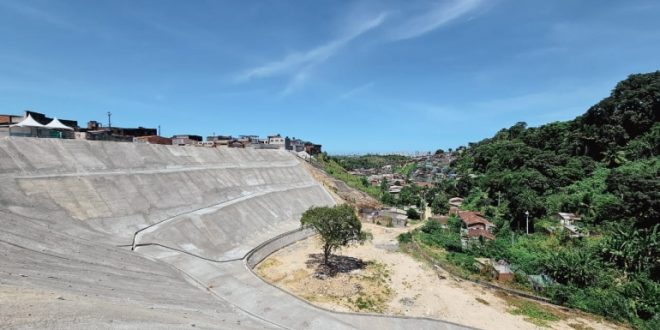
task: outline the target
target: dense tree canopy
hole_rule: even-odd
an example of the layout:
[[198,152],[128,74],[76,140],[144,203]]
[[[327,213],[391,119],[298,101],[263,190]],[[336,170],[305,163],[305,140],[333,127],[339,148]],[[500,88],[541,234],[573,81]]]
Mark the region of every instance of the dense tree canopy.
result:
[[[452,165],[458,177],[439,184],[434,194],[465,196],[464,208],[481,211],[490,217],[497,226],[497,239],[476,250],[467,251],[470,255],[503,258],[515,264],[527,273],[546,273],[556,280],[557,285],[546,293],[557,302],[604,315],[614,319],[630,321],[637,328],[660,329],[660,158],[660,124],[657,119],[660,112],[660,71],[634,75],[616,85],[610,96],[604,99],[573,120],[532,127],[520,122],[507,129],[500,130],[494,137],[470,144]],[[581,217],[580,227],[591,236],[573,240],[563,231],[549,231],[544,225],[556,223],[553,218],[558,212],[572,212]],[[429,242],[455,249],[452,238],[442,234],[429,235]],[[527,210],[538,234],[521,237]]]

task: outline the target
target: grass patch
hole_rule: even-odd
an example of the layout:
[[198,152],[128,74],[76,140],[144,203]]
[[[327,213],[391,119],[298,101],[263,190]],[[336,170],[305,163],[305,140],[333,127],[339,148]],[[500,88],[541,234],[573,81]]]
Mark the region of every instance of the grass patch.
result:
[[268,258],[262,262],[257,266],[258,270],[260,270],[264,271],[272,267],[280,266],[282,263],[277,259],[273,257],[269,258]]
[[525,317],[524,319],[529,322],[541,327],[549,327],[549,323],[558,321],[565,318],[566,316],[550,307],[531,301],[519,298],[502,293],[498,293],[498,296],[504,299],[511,308],[509,312],[514,315],[521,315]]
[[372,261],[368,263],[364,273],[354,278],[359,285],[358,293],[352,297],[348,297],[347,301],[352,309],[356,311],[383,313],[386,309],[388,301],[393,297],[393,291],[389,285],[390,271],[384,264]]
[[541,308],[536,304],[529,302],[524,302],[514,307],[510,312],[515,315],[522,315],[527,317],[525,319],[536,325],[541,326],[548,326],[548,322],[560,321],[559,317]]

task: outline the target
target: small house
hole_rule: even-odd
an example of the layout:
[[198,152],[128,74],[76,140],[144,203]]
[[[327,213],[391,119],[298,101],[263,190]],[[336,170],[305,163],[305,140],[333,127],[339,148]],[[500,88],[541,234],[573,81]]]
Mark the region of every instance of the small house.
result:
[[152,136],[147,136],[133,137],[133,142],[136,143],[154,144],[165,145],[172,145],[172,139],[170,138],[163,137],[156,135],[150,135]]
[[558,215],[559,220],[562,225],[575,225],[575,222],[580,221],[581,221],[581,217],[577,216],[576,214],[572,213],[559,212],[557,215]]
[[485,275],[490,276],[494,279],[501,282],[508,282],[513,281],[514,277],[514,273],[511,268],[510,264],[504,260],[500,260],[496,262],[489,258],[475,258],[475,267],[479,269],[481,273]]
[[581,221],[581,218],[573,213],[569,213],[559,212],[558,216],[560,223],[564,229],[564,230],[568,230],[570,237],[582,237],[583,235],[577,225],[577,222]]
[[450,206],[454,206],[455,207],[460,208],[460,207],[464,201],[464,199],[460,197],[454,197],[450,199],[449,198],[449,202],[448,200]]
[[472,211],[463,211],[459,213],[459,217],[463,223],[468,238],[472,238],[477,239],[481,237],[485,239],[492,240],[496,238],[492,232],[495,226],[495,225],[486,219],[481,213]]

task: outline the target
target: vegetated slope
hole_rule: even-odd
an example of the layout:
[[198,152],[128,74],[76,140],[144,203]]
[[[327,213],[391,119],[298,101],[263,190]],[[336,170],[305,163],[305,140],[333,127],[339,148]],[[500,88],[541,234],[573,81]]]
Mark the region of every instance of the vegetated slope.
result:
[[[324,154],[319,154],[314,160],[314,164],[321,169],[328,175],[338,180],[334,184],[338,191],[346,192],[350,193],[350,188],[361,192],[370,196],[372,200],[366,199],[363,203],[359,202],[360,197],[356,199],[350,196],[344,197],[347,201],[355,204],[359,207],[373,207],[378,204],[377,200],[380,198],[381,192],[379,188],[373,186],[367,181],[365,177],[361,177],[351,174],[331,157]],[[345,185],[349,187],[344,187]]]
[[[570,121],[552,123],[529,129],[524,122],[502,130],[493,137],[470,145],[453,165],[461,180],[446,182],[440,187],[449,195],[459,194],[467,197],[465,207],[486,212],[498,225],[497,240],[486,244],[480,249],[466,252],[471,255],[504,258],[516,264],[527,273],[535,274],[544,272],[552,276],[560,284],[545,292],[557,302],[607,316],[614,319],[631,321],[635,326],[660,329],[660,220],[660,122],[660,72],[633,75],[616,85],[611,95],[592,107],[584,114]],[[578,213],[584,220],[579,224],[592,236],[581,239],[570,239],[567,235],[547,236],[545,228],[552,229],[551,217],[561,211]],[[525,230],[525,211],[530,212],[531,228],[540,234],[512,240],[512,232]]]
[[[220,260],[243,257],[249,250],[265,240],[298,227],[299,215],[312,205],[330,205],[335,203],[293,156],[283,151],[253,150],[230,150],[88,141],[20,138],[0,138],[0,240],[2,264],[0,271],[0,323],[16,327],[91,327],[104,325],[139,327],[179,327],[193,324],[208,327],[263,327],[264,323],[199,289],[183,275],[165,263],[148,260],[129,250],[133,244],[155,244]],[[133,237],[141,229],[145,235]]]

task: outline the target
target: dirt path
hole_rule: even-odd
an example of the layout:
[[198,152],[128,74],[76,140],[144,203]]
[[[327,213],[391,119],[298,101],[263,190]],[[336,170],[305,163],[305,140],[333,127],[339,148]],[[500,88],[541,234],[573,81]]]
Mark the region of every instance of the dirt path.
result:
[[[514,315],[510,312],[514,307],[499,294],[472,283],[455,279],[447,274],[441,277],[427,265],[399,251],[396,236],[412,228],[388,228],[366,223],[362,227],[373,234],[373,241],[343,249],[336,254],[348,262],[348,269],[332,277],[320,278],[314,275],[317,264],[311,259],[321,251],[318,238],[314,237],[299,242],[274,253],[257,267],[257,272],[264,278],[290,292],[325,308],[342,311],[366,311],[397,315],[429,317],[484,329],[536,329],[541,328],[521,315]],[[545,326],[555,329],[619,329],[614,324],[597,321],[593,317],[545,306],[553,310],[553,314],[560,315],[559,320],[544,321]],[[366,263],[362,268],[349,264],[357,257]]]

